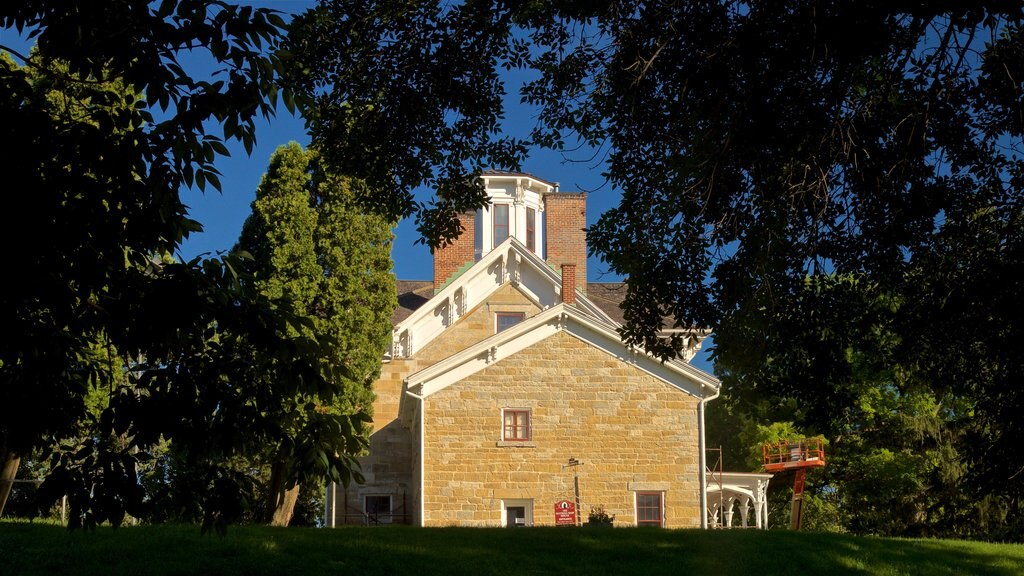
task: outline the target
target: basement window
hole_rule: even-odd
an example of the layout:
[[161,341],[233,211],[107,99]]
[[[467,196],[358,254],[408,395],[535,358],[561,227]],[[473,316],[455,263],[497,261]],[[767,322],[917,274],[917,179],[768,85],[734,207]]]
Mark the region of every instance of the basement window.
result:
[[364,497],[364,511],[369,524],[391,523],[391,495],[368,495]]

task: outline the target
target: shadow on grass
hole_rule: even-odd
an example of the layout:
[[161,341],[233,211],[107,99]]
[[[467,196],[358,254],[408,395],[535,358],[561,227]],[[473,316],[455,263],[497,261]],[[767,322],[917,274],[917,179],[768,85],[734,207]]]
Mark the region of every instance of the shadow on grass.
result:
[[732,575],[815,574],[887,575],[910,574],[1015,576],[1024,573],[1024,546],[950,541],[906,540],[782,532],[631,529],[598,530],[569,528],[493,529],[344,528],[333,530],[233,527],[225,537],[200,536],[197,526],[159,526],[69,533],[58,526],[0,523],[0,575],[71,574],[78,576],[120,574],[285,574],[432,575],[574,574],[673,575],[696,573]]

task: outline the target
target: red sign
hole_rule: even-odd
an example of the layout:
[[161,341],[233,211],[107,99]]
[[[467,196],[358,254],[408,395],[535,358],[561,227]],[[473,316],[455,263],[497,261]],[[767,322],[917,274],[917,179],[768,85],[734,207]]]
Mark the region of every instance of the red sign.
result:
[[563,500],[555,503],[555,521],[556,525],[577,525],[576,508],[574,502]]

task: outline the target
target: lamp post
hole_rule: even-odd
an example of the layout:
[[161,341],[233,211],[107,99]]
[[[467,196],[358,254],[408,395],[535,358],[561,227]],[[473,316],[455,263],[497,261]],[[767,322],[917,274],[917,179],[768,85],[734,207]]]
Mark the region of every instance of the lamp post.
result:
[[577,527],[581,524],[580,499],[580,494],[577,467],[582,463],[573,457],[570,457],[566,466],[573,468],[574,478],[575,508],[576,522]]

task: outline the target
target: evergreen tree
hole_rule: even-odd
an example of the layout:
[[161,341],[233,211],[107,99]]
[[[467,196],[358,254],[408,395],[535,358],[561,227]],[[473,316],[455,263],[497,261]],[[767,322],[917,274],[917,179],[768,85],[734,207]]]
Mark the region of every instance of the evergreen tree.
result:
[[[325,362],[342,369],[333,384],[338,390],[331,403],[318,406],[318,410],[343,414],[372,415],[372,384],[379,374],[382,359],[390,340],[390,316],[397,304],[390,255],[393,226],[381,216],[359,213],[353,189],[363,184],[327,172],[315,153],[305,151],[293,142],[276,150],[258,189],[251,216],[246,221],[237,249],[248,251],[255,260],[254,286],[265,297],[294,306],[294,312],[307,320],[293,329],[325,344]],[[297,455],[288,444],[269,447],[270,474],[267,491],[267,520],[276,525],[288,525],[302,482],[321,480],[295,476]],[[364,449],[368,429],[360,425],[353,435],[338,437],[337,451],[355,455]]]
[[[67,494],[71,527],[122,522],[126,514],[146,518],[151,508],[138,479],[150,448],[169,441],[187,473],[189,495],[207,530],[245,516],[251,480],[234,465],[271,445],[289,445],[298,474],[342,480],[350,473],[352,458],[338,451],[338,438],[354,434],[360,416],[315,411],[318,404],[330,404],[337,392],[333,367],[323,359],[326,343],[302,335],[303,320],[285,295],[275,301],[253,291],[241,259],[233,255],[182,262],[161,257],[176,252],[186,236],[202,229],[180,200],[182,186],[220,188],[215,159],[228,153],[224,140],[237,140],[249,151],[255,140],[255,118],[273,116],[279,96],[292,108],[291,93],[275,83],[283,64],[275,51],[286,24],[272,11],[210,0],[114,0],[100,4],[66,0],[15,0],[0,7],[0,27],[23,31],[38,47],[27,56],[8,49],[0,63],[0,138],[17,144],[6,151],[7,178],[25,192],[13,195],[8,208],[21,225],[0,228],[4,245],[24,247],[12,250],[6,265],[21,279],[0,285],[0,451],[4,478],[13,477],[20,458],[36,454],[50,462],[39,496],[52,502]],[[123,377],[128,381],[114,389],[85,436],[78,429],[89,413],[89,392]],[[111,363],[89,351],[97,342],[116,350],[121,360]]]

